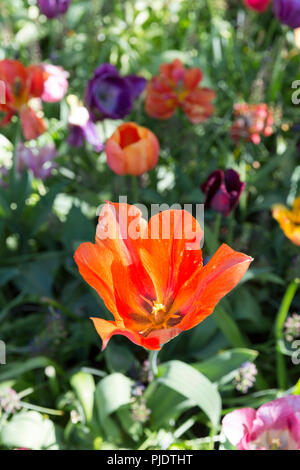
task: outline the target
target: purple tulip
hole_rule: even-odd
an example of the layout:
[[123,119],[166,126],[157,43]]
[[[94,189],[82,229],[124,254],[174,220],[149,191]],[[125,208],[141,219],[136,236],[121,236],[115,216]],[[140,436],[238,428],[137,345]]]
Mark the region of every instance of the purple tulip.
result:
[[227,169],[224,174],[223,170],[217,170],[211,173],[205,182],[200,186],[205,195],[205,206],[221,213],[225,216],[228,216],[233,209],[237,206],[241,195],[245,187],[245,183],[240,181],[240,176],[234,169]]
[[300,27],[300,0],[273,0],[273,10],[275,15],[281,23],[285,24],[294,29]]
[[120,119],[129,114],[132,108],[134,100],[142,93],[146,85],[146,79],[134,75],[130,75],[123,77],[120,76],[118,70],[112,65],[105,63],[96,69],[92,79],[88,81],[85,99],[93,121],[101,120],[106,118],[115,119]]
[[17,149],[18,171],[20,174],[26,166],[29,170],[30,169],[35,177],[44,180],[50,176],[55,165],[52,160],[57,156],[55,146],[53,145],[47,145],[41,148],[36,148],[32,149],[27,147],[23,144],[20,144]]
[[96,126],[90,118],[89,112],[85,107],[81,106],[72,106],[69,121],[69,126],[70,134],[69,132],[68,142],[70,146],[77,147],[81,147],[85,140],[93,146],[96,152],[101,152],[104,148],[104,144],[100,139],[97,130]]
[[68,9],[71,2],[71,0],[38,0],[38,5],[42,14],[44,14],[48,19],[52,19],[66,13]]

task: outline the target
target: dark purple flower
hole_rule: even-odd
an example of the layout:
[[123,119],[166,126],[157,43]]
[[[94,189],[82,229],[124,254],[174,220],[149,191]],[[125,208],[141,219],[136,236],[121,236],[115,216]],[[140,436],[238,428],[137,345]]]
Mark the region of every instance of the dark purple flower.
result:
[[81,147],[85,140],[93,146],[96,152],[101,152],[104,148],[104,144],[100,139],[97,130],[96,125],[91,121],[90,116],[88,111],[85,107],[81,106],[77,106],[73,105],[70,115],[69,120],[69,127],[70,131],[69,135],[68,140],[69,145],[76,147]]
[[116,119],[120,119],[129,114],[132,108],[134,100],[142,93],[146,85],[146,79],[133,75],[129,75],[125,77],[121,77],[117,68],[107,63],[105,63],[96,69],[92,79],[88,81],[85,99],[91,116],[94,121],[101,120],[105,118]]
[[281,23],[285,24],[294,29],[300,27],[300,0],[273,0],[273,10],[275,15]]
[[211,173],[205,182],[200,186],[205,195],[205,206],[221,213],[225,216],[228,216],[233,209],[237,206],[241,194],[245,187],[245,183],[240,181],[240,176],[234,169],[227,169],[224,174],[223,170],[217,170]]
[[71,2],[71,0],[38,0],[38,5],[42,14],[44,14],[48,19],[52,19],[66,13]]

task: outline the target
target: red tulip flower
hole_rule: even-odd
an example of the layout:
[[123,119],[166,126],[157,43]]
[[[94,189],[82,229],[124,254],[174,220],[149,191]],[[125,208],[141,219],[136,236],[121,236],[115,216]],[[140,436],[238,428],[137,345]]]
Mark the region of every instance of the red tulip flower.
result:
[[140,175],[152,169],[156,166],[158,160],[160,147],[158,140],[152,132],[146,128],[138,125],[133,122],[121,124],[107,141],[105,150],[107,157],[107,164],[116,174],[123,175],[127,174],[136,175]]
[[244,2],[247,7],[257,11],[261,13],[267,10],[271,0],[244,0]]
[[148,84],[146,91],[145,109],[150,116],[159,119],[167,119],[171,117],[177,108],[182,108],[184,112],[192,123],[201,123],[208,119],[212,114],[214,110],[213,106],[211,102],[215,97],[215,92],[208,88],[200,88],[199,85],[203,77],[202,71],[198,68],[194,68],[186,69],[179,59],[175,59],[171,64],[161,64],[159,75],[155,76]]
[[198,222],[188,212],[179,210],[169,210],[153,216],[147,224],[137,207],[124,204],[116,204],[108,202],[103,208],[100,214],[95,243],[84,243],[79,246],[74,257],[81,275],[97,292],[102,298],[106,306],[115,317],[111,322],[100,318],[92,318],[97,331],[102,339],[104,349],[112,336],[117,334],[124,335],[136,344],[151,350],[159,350],[161,346],[183,331],[193,328],[211,314],[219,301],[238,284],[250,265],[252,258],[223,244],[208,263],[203,267],[201,245],[202,232]]
[[46,129],[43,119],[36,114],[35,110],[31,106],[29,101],[33,98],[40,98],[44,90],[44,75],[41,66],[30,66],[26,68],[18,60],[13,60],[5,59],[0,62],[0,81],[3,81],[5,85],[5,103],[0,105],[0,112],[4,112],[5,116],[2,122],[2,126],[8,125],[13,115],[17,113],[20,115],[21,122],[24,135],[27,140],[34,139],[43,133]]

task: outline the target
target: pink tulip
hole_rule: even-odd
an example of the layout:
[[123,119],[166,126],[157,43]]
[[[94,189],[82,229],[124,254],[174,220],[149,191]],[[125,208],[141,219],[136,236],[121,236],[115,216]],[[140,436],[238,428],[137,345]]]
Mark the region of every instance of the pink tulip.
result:
[[270,0],[244,0],[245,5],[250,8],[259,12],[265,12],[268,7],[270,3]]
[[290,395],[262,405],[257,411],[251,408],[244,408],[236,410],[226,415],[223,420],[222,427],[224,433],[227,439],[239,450],[300,450],[300,396]]
[[44,83],[44,89],[43,93],[41,97],[43,101],[48,102],[57,102],[61,100],[65,95],[68,89],[68,80],[69,74],[63,68],[59,66],[55,66],[51,64],[43,64],[42,66],[44,73],[45,82]]

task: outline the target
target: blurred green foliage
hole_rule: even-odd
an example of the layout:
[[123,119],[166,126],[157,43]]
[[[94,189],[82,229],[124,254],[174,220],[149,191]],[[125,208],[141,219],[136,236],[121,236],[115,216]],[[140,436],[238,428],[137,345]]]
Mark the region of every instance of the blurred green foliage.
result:
[[[87,145],[80,149],[68,147],[67,101],[43,106],[49,131],[38,139],[41,144],[54,141],[58,151],[58,166],[52,177],[43,183],[26,171],[8,188],[0,188],[0,337],[7,345],[7,365],[0,365],[0,393],[8,387],[18,391],[22,408],[11,414],[2,409],[0,417],[0,444],[3,448],[134,449],[210,449],[218,445],[220,416],[236,406],[257,406],[293,389],[299,378],[300,366],[292,365],[288,345],[282,351],[286,388],[282,391],[276,377],[276,343],[280,339],[274,333],[274,322],[287,286],[299,274],[300,252],[285,237],[271,217],[271,204],[293,200],[300,188],[294,174],[300,162],[296,147],[299,135],[291,129],[298,121],[299,109],[291,103],[291,82],[300,78],[299,62],[300,50],[295,47],[292,32],[280,25],[271,13],[260,15],[244,9],[239,0],[74,0],[65,17],[51,21],[40,15],[34,0],[6,2],[0,0],[0,58],[18,58],[25,64],[47,61],[63,66],[70,74],[69,92],[83,99],[86,82],[100,63],[111,62],[123,73],[139,73],[149,80],[161,64],[178,56],[186,65],[202,67],[205,83],[217,93],[214,116],[203,125],[193,125],[179,112],[168,121],[156,121],[145,114],[141,96],[129,118],[148,127],[158,136],[161,146],[160,164],[149,174],[139,178],[139,203],[203,203],[200,185],[213,169],[234,167],[248,186],[241,206],[230,219],[222,219],[219,243],[231,241],[233,248],[250,254],[256,260],[240,285],[222,301],[215,313],[196,328],[179,336],[165,346],[159,355],[159,368],[155,377],[151,377],[147,352],[133,345],[125,337],[114,337],[104,352],[99,352],[100,340],[89,319],[90,315],[110,319],[110,314],[99,297],[79,276],[72,256],[79,242],[94,240],[97,207],[106,199],[117,200],[120,195],[127,194],[129,202],[134,203],[130,178],[117,176],[107,168],[104,154],[98,155]],[[275,134],[257,146],[247,143],[236,147],[228,134],[232,119],[233,104],[238,101],[265,102],[275,106]],[[254,390],[243,396],[235,390],[232,381],[241,364],[255,361],[259,373]],[[11,159],[17,126],[15,117],[10,125],[1,129],[0,162]],[[210,240],[216,215],[207,210],[205,256],[211,255]],[[103,138],[110,135],[119,122],[107,121],[98,125]],[[300,299],[298,290],[290,308],[300,312]],[[143,385],[142,396],[133,395],[138,383]]]

